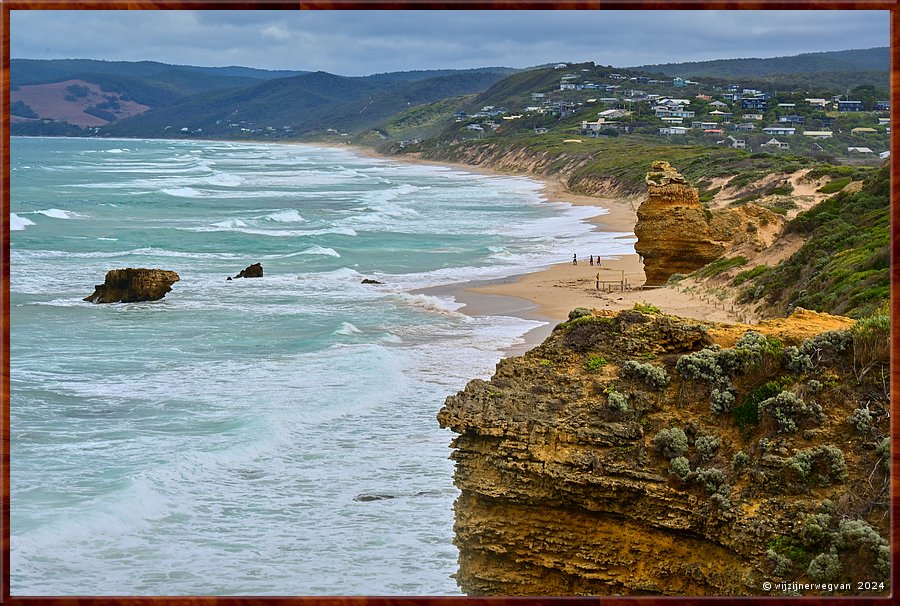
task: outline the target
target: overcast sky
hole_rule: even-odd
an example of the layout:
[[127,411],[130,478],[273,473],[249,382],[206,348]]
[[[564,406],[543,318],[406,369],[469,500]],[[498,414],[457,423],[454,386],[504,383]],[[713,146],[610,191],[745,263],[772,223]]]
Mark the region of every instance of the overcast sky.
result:
[[136,61],[153,60],[167,63],[209,66],[237,65],[269,69],[320,70],[348,76],[400,70],[496,66],[523,67],[562,61],[589,61],[617,67],[725,58],[768,57],[823,51],[869,48],[889,45],[889,11],[788,11],[154,11],[15,11],[11,11],[11,57],[36,59],[77,58]]

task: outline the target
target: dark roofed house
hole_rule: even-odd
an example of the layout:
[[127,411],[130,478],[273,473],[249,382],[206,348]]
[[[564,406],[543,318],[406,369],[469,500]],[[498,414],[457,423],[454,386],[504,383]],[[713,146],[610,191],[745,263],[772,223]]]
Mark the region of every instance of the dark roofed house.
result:
[[863,111],[862,101],[838,101],[838,112],[858,112]]

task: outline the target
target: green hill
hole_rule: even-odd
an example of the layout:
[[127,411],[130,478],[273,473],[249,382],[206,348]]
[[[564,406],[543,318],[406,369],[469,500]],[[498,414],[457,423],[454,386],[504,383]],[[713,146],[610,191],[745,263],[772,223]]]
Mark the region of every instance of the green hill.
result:
[[343,132],[372,127],[398,113],[420,104],[483,90],[503,76],[492,72],[467,72],[412,82],[383,75],[349,78],[321,72],[317,72],[294,77],[269,80],[250,87],[216,93],[194,95],[162,108],[104,127],[101,134],[112,136],[170,136],[182,128],[201,129],[204,136],[225,136],[271,128],[283,132],[284,126],[291,127],[292,136],[331,129]]
[[664,74],[670,76],[740,78],[820,72],[849,71],[882,71],[886,72],[890,70],[890,50],[887,46],[867,49],[812,53],[784,57],[728,59],[696,62],[644,65],[632,69]]
[[787,260],[768,270],[747,270],[756,274],[747,284],[740,297],[743,303],[764,300],[776,309],[788,313],[795,307],[840,314],[858,318],[867,316],[888,303],[890,294],[890,166],[886,165],[867,178],[861,190],[856,192],[840,192],[808,211],[799,215],[787,226],[786,233],[799,233],[807,239],[803,247]]

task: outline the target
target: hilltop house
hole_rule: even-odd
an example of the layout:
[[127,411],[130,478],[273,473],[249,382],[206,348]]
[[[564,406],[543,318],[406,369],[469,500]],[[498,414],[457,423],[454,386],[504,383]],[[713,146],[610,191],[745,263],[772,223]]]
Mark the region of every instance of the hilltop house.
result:
[[851,129],[851,134],[855,135],[866,134],[873,134],[878,132],[876,129],[868,127],[859,127]]
[[675,126],[668,126],[659,128],[659,135],[686,135],[689,130],[687,127]]
[[785,142],[781,142],[774,138],[765,143],[760,146],[764,147],[780,149],[789,149],[789,144]]
[[804,100],[813,107],[820,108],[824,108],[828,105],[826,99],[814,98],[808,98]]
[[877,101],[874,107],[875,111],[890,111],[890,101]]
[[772,135],[794,135],[796,130],[794,127],[778,126],[770,126],[762,129],[764,133]]
[[859,112],[863,111],[862,101],[838,101],[838,112]]
[[816,131],[810,130],[808,131],[803,131],[802,135],[817,139],[823,139],[830,138],[834,135],[832,131]]
[[848,153],[856,153],[864,155],[873,154],[873,150],[867,147],[848,147],[847,149]]
[[741,108],[745,110],[766,110],[767,106],[767,100],[762,97],[753,97],[751,98],[743,98],[741,101]]

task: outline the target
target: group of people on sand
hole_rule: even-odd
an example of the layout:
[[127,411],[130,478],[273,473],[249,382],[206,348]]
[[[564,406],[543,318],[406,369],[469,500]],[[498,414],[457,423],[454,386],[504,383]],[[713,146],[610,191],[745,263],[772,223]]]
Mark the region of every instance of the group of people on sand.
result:
[[[589,264],[594,267],[595,264],[595,259],[594,255],[589,255]],[[572,264],[576,265],[578,264],[577,257],[577,253],[573,253],[573,257]],[[601,265],[600,255],[596,255],[596,267],[600,267]]]
[[[602,268],[601,260],[599,255],[596,256],[596,260],[594,255],[589,255],[589,264],[592,266],[596,265],[598,268]],[[598,271],[595,278],[595,289],[598,290],[600,289],[601,273]],[[573,253],[572,265],[578,265],[577,253]]]

